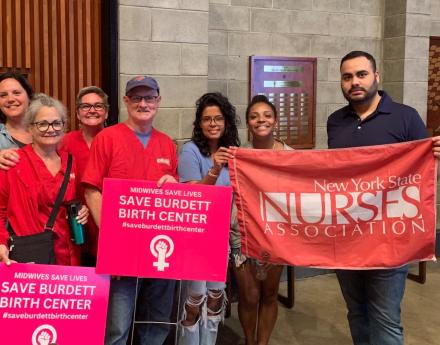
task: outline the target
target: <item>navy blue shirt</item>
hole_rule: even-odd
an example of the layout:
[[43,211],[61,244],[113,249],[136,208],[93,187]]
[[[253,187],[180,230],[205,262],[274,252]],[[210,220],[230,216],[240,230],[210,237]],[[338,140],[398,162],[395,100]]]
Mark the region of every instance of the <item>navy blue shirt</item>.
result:
[[348,105],[338,110],[329,116],[327,123],[328,145],[329,148],[342,148],[396,143],[422,139],[427,137],[427,131],[425,126],[417,111],[409,106],[394,102],[384,91],[379,91],[381,99],[375,112],[362,121],[350,105]]

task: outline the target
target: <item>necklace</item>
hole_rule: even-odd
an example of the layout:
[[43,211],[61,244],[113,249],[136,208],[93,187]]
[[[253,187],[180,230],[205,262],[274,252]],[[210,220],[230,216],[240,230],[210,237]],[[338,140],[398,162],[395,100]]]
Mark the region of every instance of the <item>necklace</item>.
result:
[[275,149],[277,141],[274,139],[274,143],[272,149],[273,151]]

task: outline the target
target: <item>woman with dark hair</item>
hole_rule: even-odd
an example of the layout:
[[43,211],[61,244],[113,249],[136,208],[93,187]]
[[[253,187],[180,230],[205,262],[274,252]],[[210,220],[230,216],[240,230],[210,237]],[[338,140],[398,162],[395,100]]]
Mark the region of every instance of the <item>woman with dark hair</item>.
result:
[[[229,148],[240,145],[236,123],[236,116],[235,109],[231,104],[228,99],[219,93],[208,93],[200,97],[196,104],[197,107],[192,139],[183,146],[179,159],[178,170],[180,182],[199,184],[218,185],[226,186],[230,184],[228,170],[226,165],[228,160],[233,157]],[[218,324],[222,320],[226,301],[225,294],[225,283],[198,281],[189,281],[187,288],[187,297],[181,322],[182,328],[180,345],[208,345],[215,344],[217,335]]]
[[32,142],[32,137],[24,121],[25,113],[28,107],[33,94],[33,90],[24,76],[18,72],[7,72],[0,75],[0,168],[10,168],[8,162],[3,160],[3,158],[16,160],[16,154],[13,153],[16,149]]
[[[278,306],[277,301],[279,282],[283,266],[269,264],[245,257],[241,252],[240,234],[237,227],[233,227],[230,236],[231,253],[232,259],[235,264],[234,271],[237,279],[239,291],[238,306],[239,319],[243,329],[246,340],[245,345],[267,345],[276,321]],[[251,101],[246,110],[246,119],[251,138],[250,143],[245,146],[257,149],[284,150],[291,150],[289,146],[274,137],[274,131],[277,121],[277,111],[274,105],[263,95],[256,95]]]

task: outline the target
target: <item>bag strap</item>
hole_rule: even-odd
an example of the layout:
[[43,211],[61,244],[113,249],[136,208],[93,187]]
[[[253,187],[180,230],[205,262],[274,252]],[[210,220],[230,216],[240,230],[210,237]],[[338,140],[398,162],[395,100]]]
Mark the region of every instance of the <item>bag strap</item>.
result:
[[14,235],[15,235],[15,234],[12,228],[7,220],[6,219],[6,224],[5,226],[10,236],[10,237]]
[[67,165],[63,181],[59,191],[53,208],[47,223],[44,229],[45,231],[50,230],[48,231],[53,231],[55,220],[56,217],[60,206],[65,194],[67,187],[68,181],[70,177],[70,175],[72,164],[72,155],[68,153],[68,158]]

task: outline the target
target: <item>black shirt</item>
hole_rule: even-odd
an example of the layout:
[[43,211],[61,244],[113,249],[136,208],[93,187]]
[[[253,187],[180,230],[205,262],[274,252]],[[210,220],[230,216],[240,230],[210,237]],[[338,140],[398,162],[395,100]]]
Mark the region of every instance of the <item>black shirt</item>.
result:
[[327,123],[328,145],[329,148],[340,148],[364,146],[377,145],[395,143],[422,139],[427,137],[427,131],[425,126],[417,111],[409,106],[394,102],[384,91],[379,91],[381,99],[375,112],[362,121],[350,105],[348,105],[336,111],[329,116]]

